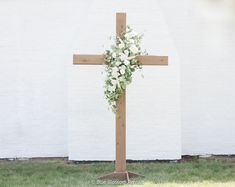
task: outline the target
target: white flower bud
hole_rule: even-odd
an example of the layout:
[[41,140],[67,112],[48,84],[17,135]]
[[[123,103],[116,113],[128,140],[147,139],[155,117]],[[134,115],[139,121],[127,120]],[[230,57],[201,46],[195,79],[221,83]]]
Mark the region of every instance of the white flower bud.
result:
[[122,75],[125,74],[125,69],[121,69],[120,72]]
[[138,35],[138,33],[134,31],[133,31],[130,33],[131,37],[134,37]]
[[125,58],[125,54],[121,53],[120,56],[120,58],[123,62]]
[[128,60],[126,60],[125,59],[124,64],[128,66],[130,63],[130,61]]
[[125,38],[129,39],[131,36],[129,33],[126,33],[125,36]]
[[112,70],[112,72],[118,72],[119,69],[117,67],[113,67]]
[[125,70],[126,68],[125,64],[124,66],[123,64],[120,68]]
[[135,54],[138,53],[139,50],[138,49],[136,46],[132,45],[130,48],[131,52]]
[[122,63],[120,61],[116,61],[116,65],[118,66]]
[[128,55],[123,53],[121,53],[120,56],[121,61],[123,61],[127,59],[128,57]]
[[125,55],[128,56],[129,55],[129,51],[128,50],[124,50]]
[[120,43],[122,44],[119,44],[119,48],[121,49],[125,47],[124,43]]
[[116,53],[112,53],[112,57],[115,58],[116,58]]

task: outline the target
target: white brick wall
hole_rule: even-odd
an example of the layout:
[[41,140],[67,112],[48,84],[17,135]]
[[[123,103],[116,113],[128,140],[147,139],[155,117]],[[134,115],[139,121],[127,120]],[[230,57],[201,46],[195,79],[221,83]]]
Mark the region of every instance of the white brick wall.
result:
[[[114,159],[114,119],[112,113],[107,111],[107,106],[103,98],[101,67],[72,66],[72,54],[76,52],[91,53],[103,53],[102,44],[108,44],[107,37],[115,32],[115,11],[124,11],[128,13],[127,21],[137,30],[145,33],[143,47],[153,54],[169,55],[169,67],[144,67],[144,80],[137,75],[132,85],[128,88],[127,107],[127,150],[128,158],[137,159],[172,159],[180,157],[182,144],[182,154],[235,154],[234,99],[235,90],[233,86],[235,81],[234,54],[235,44],[233,4],[219,4],[220,9],[208,9],[207,1],[185,0],[176,1],[170,0],[151,0],[139,1],[129,0],[113,1],[97,0],[75,1],[56,0],[48,1],[13,0],[0,2],[0,154],[0,158],[13,157],[68,156],[72,159]],[[180,61],[181,83],[179,79],[179,60]],[[180,115],[182,119],[182,126],[180,120]]]

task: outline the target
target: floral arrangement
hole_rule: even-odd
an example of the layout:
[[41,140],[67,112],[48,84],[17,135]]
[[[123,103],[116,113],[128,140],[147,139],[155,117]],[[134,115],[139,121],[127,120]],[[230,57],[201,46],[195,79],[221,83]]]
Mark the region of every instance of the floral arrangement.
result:
[[128,84],[132,83],[132,74],[136,69],[140,69],[142,68],[141,64],[137,58],[136,59],[137,55],[146,54],[141,51],[140,43],[143,35],[139,34],[134,31],[127,25],[127,30],[118,37],[115,38],[115,44],[111,45],[110,49],[105,51],[105,71],[107,75],[105,82],[105,96],[113,112],[116,113],[116,102],[121,94]]

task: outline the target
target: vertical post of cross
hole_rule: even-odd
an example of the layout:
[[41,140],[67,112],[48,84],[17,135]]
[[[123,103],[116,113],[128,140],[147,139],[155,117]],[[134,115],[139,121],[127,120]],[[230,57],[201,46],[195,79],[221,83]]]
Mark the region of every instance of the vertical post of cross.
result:
[[[117,104],[116,119],[116,154],[115,171],[118,172],[125,172],[126,170],[126,90],[123,90],[123,91],[118,100],[116,104]],[[124,32],[126,31],[126,13],[117,13],[116,16],[116,35],[119,36]]]

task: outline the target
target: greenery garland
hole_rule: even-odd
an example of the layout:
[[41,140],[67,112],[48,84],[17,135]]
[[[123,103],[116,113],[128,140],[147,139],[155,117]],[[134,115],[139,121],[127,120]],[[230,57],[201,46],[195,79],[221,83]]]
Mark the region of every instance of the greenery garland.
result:
[[121,94],[128,84],[132,83],[132,73],[137,69],[141,69],[142,67],[140,62],[137,58],[136,59],[137,55],[146,54],[141,51],[140,43],[143,35],[139,34],[134,31],[127,25],[127,30],[118,37],[115,38],[115,44],[111,45],[110,49],[105,51],[105,71],[107,75],[105,82],[105,96],[113,112],[116,113],[116,102]]

